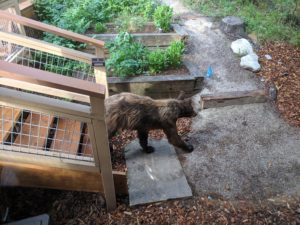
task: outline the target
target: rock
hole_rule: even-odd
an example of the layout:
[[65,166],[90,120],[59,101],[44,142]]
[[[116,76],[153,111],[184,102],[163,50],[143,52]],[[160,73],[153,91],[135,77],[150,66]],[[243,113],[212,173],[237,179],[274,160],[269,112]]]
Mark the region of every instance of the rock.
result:
[[228,16],[222,19],[220,29],[225,33],[231,36],[240,37],[244,36],[245,34],[245,26],[244,22],[241,18],[233,16]]
[[252,54],[249,54],[241,58],[240,66],[246,69],[248,69],[254,72],[255,72],[259,71],[261,67],[259,63],[258,62],[258,56],[254,53],[250,53]]
[[242,38],[232,42],[231,44],[231,48],[234,53],[239,55],[242,56],[244,56],[253,53],[253,49],[251,43],[246,39]]
[[272,58],[270,55],[266,54],[265,57],[267,60],[271,60]]

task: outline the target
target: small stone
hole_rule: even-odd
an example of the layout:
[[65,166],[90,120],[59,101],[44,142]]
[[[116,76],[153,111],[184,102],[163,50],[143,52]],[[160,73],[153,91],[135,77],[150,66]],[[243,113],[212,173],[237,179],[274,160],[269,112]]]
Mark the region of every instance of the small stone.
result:
[[267,60],[271,60],[272,58],[270,55],[266,54],[265,57]]
[[254,53],[250,53],[252,54],[249,54],[241,58],[240,66],[243,68],[250,70],[254,72],[258,72],[259,71],[261,67],[259,63],[258,62],[258,56]]
[[239,39],[231,43],[231,48],[234,53],[239,55],[242,56],[244,56],[253,53],[253,49],[251,44],[247,39],[241,38],[243,39]]

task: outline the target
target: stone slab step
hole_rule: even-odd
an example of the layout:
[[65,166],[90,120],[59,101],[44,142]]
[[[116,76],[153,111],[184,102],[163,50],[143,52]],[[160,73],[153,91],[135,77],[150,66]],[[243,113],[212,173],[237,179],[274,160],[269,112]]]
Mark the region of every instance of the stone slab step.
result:
[[192,192],[187,182],[186,178],[176,154],[174,147],[167,142],[168,141],[164,139],[159,141],[155,140],[149,140],[149,144],[155,148],[155,152],[150,154],[142,152],[138,140],[135,140],[126,146],[125,151],[125,155],[128,172],[128,180],[129,198],[130,206],[166,200],[170,199],[174,199],[192,196]]

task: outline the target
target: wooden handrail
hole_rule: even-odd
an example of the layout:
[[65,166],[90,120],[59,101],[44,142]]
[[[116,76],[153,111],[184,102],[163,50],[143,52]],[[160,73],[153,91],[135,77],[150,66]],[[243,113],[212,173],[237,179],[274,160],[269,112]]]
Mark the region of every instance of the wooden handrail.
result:
[[32,68],[25,66],[14,64],[0,60],[0,76],[7,78],[23,81],[30,83],[54,88],[85,95],[96,97],[105,98],[105,86],[103,85],[90,82],[60,75],[53,73]]
[[63,57],[89,64],[92,64],[92,59],[96,57],[94,55],[82,52],[53,44],[43,41],[25,36],[19,34],[11,33],[0,31],[0,40],[3,41],[14,44],[33,49]]
[[105,43],[103,41],[95,39],[79,34],[69,31],[50,25],[40,22],[24,17],[17,15],[12,14],[8,12],[1,10],[0,11],[0,18],[2,18],[16,22],[24,26],[26,26],[39,30],[51,33],[65,38],[84,43],[94,45],[92,46],[103,48]]

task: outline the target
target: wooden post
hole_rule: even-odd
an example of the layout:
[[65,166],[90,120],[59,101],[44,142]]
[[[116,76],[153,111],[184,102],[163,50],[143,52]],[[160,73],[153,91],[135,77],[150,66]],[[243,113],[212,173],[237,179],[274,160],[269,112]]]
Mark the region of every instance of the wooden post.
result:
[[[106,97],[110,96],[109,95],[107,79],[106,71],[105,67],[94,67],[95,77],[96,78],[96,82],[101,84],[105,86],[106,88]],[[104,58],[104,49],[97,47],[96,48],[96,57],[99,58]]]
[[116,202],[115,189],[112,171],[112,167],[111,160],[109,145],[108,137],[104,114],[105,110],[104,103],[104,99],[99,98],[95,97],[90,97],[91,107],[91,114],[95,116],[96,114],[99,119],[92,119],[92,123],[89,129],[89,133],[93,147],[93,152],[96,164],[99,164],[102,178],[103,188],[106,200],[107,206],[107,210],[112,210],[116,208]]

